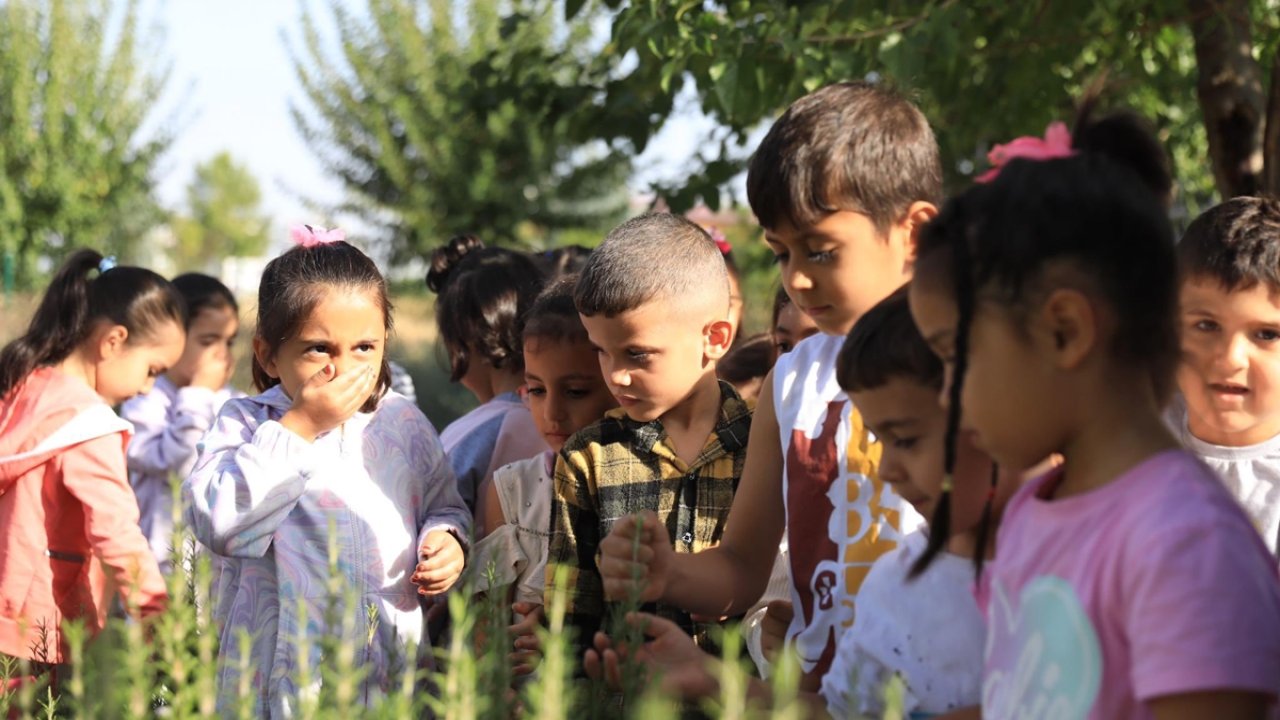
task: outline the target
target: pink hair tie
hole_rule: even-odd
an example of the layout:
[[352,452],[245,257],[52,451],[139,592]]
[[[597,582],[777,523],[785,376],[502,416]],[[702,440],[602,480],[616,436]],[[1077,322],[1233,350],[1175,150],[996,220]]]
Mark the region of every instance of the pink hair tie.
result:
[[731,245],[721,230],[717,226],[712,226],[707,229],[708,234],[715,243],[722,255],[729,255],[732,249]]
[[1012,159],[1021,158],[1036,160],[1047,160],[1068,157],[1074,154],[1071,144],[1071,134],[1065,124],[1059,121],[1049,124],[1043,138],[1028,136],[1019,137],[1006,144],[996,145],[987,155],[992,168],[975,179],[976,182],[985,183],[994,180],[1004,165]]
[[319,245],[332,243],[345,240],[345,232],[339,228],[329,229],[315,227],[308,225],[295,225],[290,228],[291,238],[295,244],[305,248],[309,248]]

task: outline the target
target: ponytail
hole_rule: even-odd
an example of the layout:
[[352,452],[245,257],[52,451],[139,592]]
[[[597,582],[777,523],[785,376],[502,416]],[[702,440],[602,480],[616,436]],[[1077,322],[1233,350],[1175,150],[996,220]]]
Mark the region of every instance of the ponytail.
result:
[[133,267],[116,267],[95,250],[83,249],[73,252],[55,274],[34,314],[26,332],[0,350],[0,399],[6,398],[35,368],[64,361],[86,338],[95,321],[104,318],[129,330],[128,342],[150,337],[156,325],[168,320],[185,326],[186,310],[182,298],[168,281],[149,270]]

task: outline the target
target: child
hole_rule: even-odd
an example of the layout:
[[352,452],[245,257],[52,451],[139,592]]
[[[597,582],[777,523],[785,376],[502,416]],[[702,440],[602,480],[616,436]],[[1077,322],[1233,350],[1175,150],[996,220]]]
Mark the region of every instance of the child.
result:
[[[519,615],[530,616],[542,607],[552,495],[552,482],[556,455],[571,436],[600,419],[618,404],[602,377],[598,358],[574,305],[575,276],[567,276],[555,282],[540,294],[527,315],[523,332],[527,402],[535,422],[551,450],[496,470],[484,504],[483,538],[476,546],[471,567],[477,575],[477,592],[509,585],[509,600],[517,603]],[[491,587],[487,576],[491,565],[496,574]]]
[[151,271],[134,267],[116,267],[114,261],[88,249],[73,252],[52,279],[25,334],[0,350],[0,546],[0,654],[56,665],[67,661],[61,622],[81,619],[91,636],[101,629],[106,619],[110,588],[117,588],[127,610],[145,619],[162,611],[167,600],[164,580],[138,526],[138,504],[128,484],[125,451],[131,429],[110,408],[145,390],[182,356],[186,315],[184,301],[172,285]]
[[474,236],[458,236],[434,252],[426,285],[438,295],[435,308],[440,335],[449,355],[452,381],[459,382],[476,396],[481,405],[447,426],[440,437],[454,472],[463,501],[481,518],[485,511],[476,505],[496,468],[546,452],[547,446],[517,392],[525,381],[519,324],[544,284],[538,266],[526,255],[505,249],[487,248]]
[[165,374],[156,379],[154,389],[124,403],[120,414],[134,426],[136,432],[128,447],[129,477],[138,501],[141,528],[163,573],[168,574],[172,568],[173,542],[173,478],[185,478],[195,461],[197,444],[210,427],[223,402],[239,394],[227,385],[234,366],[232,347],[239,328],[238,305],[230,290],[215,278],[191,272],[174,278],[172,283],[185,300],[187,309],[186,343],[182,357]]
[[[556,465],[547,573],[547,596],[551,595],[558,568],[568,570],[566,625],[577,629],[575,640],[584,650],[607,611],[595,558],[598,545],[616,521],[636,511],[651,510],[650,520],[670,533],[668,552],[693,553],[718,544],[744,461],[751,413],[733,389],[715,378],[715,362],[724,355],[730,343],[729,286],[723,258],[710,237],[694,223],[670,214],[645,214],[614,228],[588,261],[575,289],[575,304],[598,358],[604,379],[622,407],[573,436],[562,449]],[[679,608],[659,604],[656,612],[692,629],[691,617]],[[658,260],[665,264],[661,273],[652,271]],[[701,623],[696,636],[703,641]]]
[[1177,248],[1180,270],[1183,361],[1177,376],[1182,398],[1171,411],[1172,425],[1185,446],[1214,469],[1251,516],[1273,554],[1280,543],[1280,200],[1242,197],[1227,201],[1201,215],[1188,228]]
[[[300,688],[294,672],[304,664],[317,679],[323,664],[319,637],[338,635],[361,648],[361,701],[370,701],[399,683],[402,667],[414,661],[408,650],[419,639],[424,621],[417,594],[435,596],[450,588],[462,570],[462,540],[468,536],[470,521],[433,428],[416,406],[386,390],[389,380],[384,347],[392,323],[385,282],[373,263],[337,232],[296,228],[297,245],[267,265],[260,282],[253,373],[259,396],[228,401],[204,440],[198,463],[182,487],[188,520],[198,540],[225,560],[215,607],[220,634],[218,697],[220,712],[228,712],[243,681],[257,693],[253,714],[280,717],[296,713],[299,693],[315,693],[316,685]],[[253,636],[250,658],[239,658],[238,634],[246,630]],[[330,578],[330,552],[335,553],[340,577]],[[253,678],[239,679],[241,663],[247,663]],[[331,596],[331,581],[337,584],[339,596]],[[304,637],[309,655],[300,658]],[[377,616],[365,621],[367,607]]]
[[812,317],[802,312],[791,301],[784,288],[780,287],[776,294],[772,312],[771,331],[775,360],[793,349],[799,342],[820,332]]
[[740,340],[717,365],[717,374],[720,379],[732,385],[742,398],[751,405],[755,404],[762,389],[764,381],[775,361],[774,345],[771,335],[767,333],[761,333]]
[[916,324],[948,369],[949,427],[971,429],[978,444],[1003,466],[1027,466],[1056,453],[1064,457],[1061,467],[1024,484],[1008,503],[997,537],[997,559],[980,590],[988,624],[981,713],[994,718],[1047,716],[1105,718],[1210,717],[1263,718],[1280,687],[1280,586],[1274,561],[1242,510],[1208,468],[1178,446],[1159,416],[1172,390],[1179,357],[1176,266],[1170,228],[1161,203],[1131,171],[1093,153],[1079,152],[1068,158],[1008,162],[990,185],[979,185],[952,201],[922,235],[910,302]]
[[[885,713],[884,689],[895,673],[905,682],[901,712],[929,714],[975,705],[979,699],[985,623],[971,593],[975,560],[979,563],[990,554],[989,532],[1014,486],[1011,476],[1004,476],[991,502],[985,502],[993,468],[989,458],[972,446],[970,436],[959,436],[954,470],[955,496],[967,500],[951,507],[951,536],[938,560],[920,577],[912,577],[912,567],[925,551],[927,531],[912,533],[895,549],[878,558],[860,589],[855,623],[841,637],[832,667],[823,679],[821,693],[803,695],[814,717],[880,717]],[[937,399],[943,383],[943,367],[913,325],[905,289],[899,290],[860,318],[841,349],[836,374],[868,425],[883,442],[880,477],[921,512],[930,515],[942,496],[947,418]],[[689,652],[692,643],[671,626],[654,619],[649,633],[657,637],[640,654],[651,668],[662,671],[674,691],[716,688],[717,663],[707,656]],[[587,656],[593,673],[600,674],[607,664],[612,675],[618,658],[608,639],[597,636],[597,648]],[[748,694],[767,699],[770,689],[763,683],[752,679]]]
[[780,266],[784,287],[798,308],[813,319],[821,331],[779,359],[761,397],[740,490],[720,548],[695,555],[672,556],[663,529],[647,524],[642,534],[647,561],[639,569],[630,562],[635,522],[615,522],[613,536],[603,541],[601,567],[609,597],[628,597],[638,572],[645,599],[657,599],[699,614],[730,615],[750,607],[765,589],[784,529],[789,542],[794,614],[788,633],[801,657],[805,688],[815,692],[834,654],[839,634],[853,621],[856,593],[875,559],[894,547],[918,521],[915,513],[878,480],[877,467],[881,449],[836,381],[835,360],[845,336],[859,316],[910,279],[917,230],[937,213],[934,203],[941,194],[941,168],[935,139],[923,115],[907,100],[882,86],[846,82],[824,88],[797,101],[775,122],[750,163],[747,196]]

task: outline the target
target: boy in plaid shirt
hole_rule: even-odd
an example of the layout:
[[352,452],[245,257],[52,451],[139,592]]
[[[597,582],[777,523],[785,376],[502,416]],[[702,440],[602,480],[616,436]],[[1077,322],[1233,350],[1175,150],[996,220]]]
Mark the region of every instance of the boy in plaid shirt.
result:
[[[743,465],[752,412],[731,387],[716,380],[715,364],[728,350],[732,332],[728,319],[730,290],[724,260],[713,240],[698,226],[674,214],[649,214],[630,220],[612,231],[585,266],[575,290],[575,303],[599,356],[603,374],[620,407],[567,440],[556,463],[546,590],[549,603],[559,568],[567,568],[568,600],[566,623],[576,629],[576,642],[585,650],[607,611],[597,562],[598,545],[619,518],[629,521],[632,512],[651,511],[666,526],[676,552],[692,553],[718,544]],[[701,640],[705,627],[695,625],[687,612],[662,604],[651,609],[680,624]]]

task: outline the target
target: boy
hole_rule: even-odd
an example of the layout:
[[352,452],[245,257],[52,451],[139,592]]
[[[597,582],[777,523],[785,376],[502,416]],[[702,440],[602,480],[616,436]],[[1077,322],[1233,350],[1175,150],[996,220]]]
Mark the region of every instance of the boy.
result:
[[626,597],[638,570],[645,600],[658,599],[699,614],[731,615],[752,606],[763,590],[784,529],[789,540],[794,614],[787,635],[793,641],[804,671],[803,688],[815,692],[833,657],[840,634],[853,620],[854,598],[872,563],[917,524],[920,518],[877,478],[880,447],[836,381],[835,360],[845,335],[861,315],[910,279],[917,231],[936,214],[942,186],[937,144],[924,116],[908,100],[881,86],[846,82],[818,90],[794,103],[771,129],[752,160],[747,181],[749,202],[780,265],[784,287],[797,307],[813,318],[821,331],[778,360],[757,406],[746,468],[726,531],[719,548],[695,555],[672,555],[659,524],[647,517],[642,532],[642,569],[630,563],[635,522],[620,522],[602,545],[601,569],[609,597]]
[[[617,521],[641,510],[657,511],[656,519],[676,542],[666,548],[681,553],[697,552],[719,542],[743,465],[752,414],[734,390],[716,379],[715,364],[727,351],[732,335],[729,314],[729,285],[724,260],[712,239],[697,225],[671,214],[651,214],[632,219],[612,231],[587,262],[575,289],[574,302],[597,354],[604,379],[621,406],[566,440],[556,465],[546,584],[549,603],[558,568],[568,568],[567,624],[578,629],[577,640],[584,650],[605,615],[601,579],[595,562],[599,542]],[[688,614],[676,608],[660,604],[656,611],[696,633]]]
[[1280,539],[1280,200],[1242,197],[1227,201],[1202,214],[1188,228],[1178,247],[1181,282],[1180,301],[1183,320],[1183,361],[1177,377],[1183,400],[1171,409],[1170,418],[1184,445],[1214,469],[1250,514],[1273,554]]

